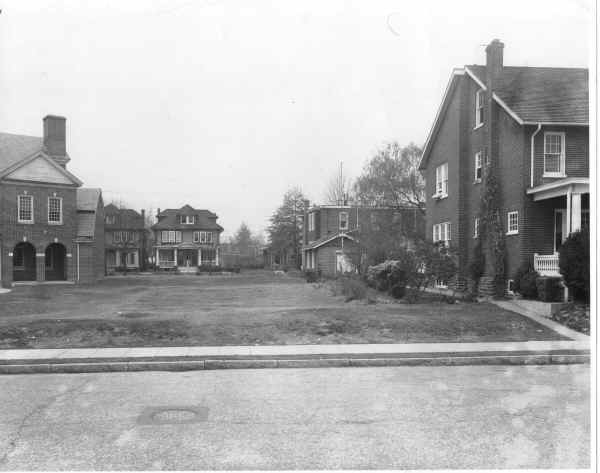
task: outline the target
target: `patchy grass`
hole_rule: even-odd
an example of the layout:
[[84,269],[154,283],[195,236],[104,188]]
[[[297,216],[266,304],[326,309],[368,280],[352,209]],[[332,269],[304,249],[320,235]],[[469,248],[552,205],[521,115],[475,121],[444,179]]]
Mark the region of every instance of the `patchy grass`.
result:
[[267,271],[252,271],[233,276],[187,276],[165,275],[111,277],[94,286],[57,286],[19,287],[0,297],[0,348],[111,347],[140,346],[183,346],[366,343],[459,342],[555,340],[564,338],[547,328],[519,315],[486,303],[463,303],[449,304],[425,300],[412,305],[383,300],[376,304],[369,304],[369,299],[345,302],[346,295],[332,295],[326,284],[305,284],[302,279],[289,276],[276,276]]

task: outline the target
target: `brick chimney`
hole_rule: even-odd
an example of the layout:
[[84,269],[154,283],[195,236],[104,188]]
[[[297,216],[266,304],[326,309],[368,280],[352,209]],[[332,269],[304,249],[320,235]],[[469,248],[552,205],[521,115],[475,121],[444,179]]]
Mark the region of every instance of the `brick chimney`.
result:
[[55,162],[65,168],[67,163],[70,159],[66,152],[66,118],[53,115],[47,115],[43,120],[43,142],[46,153],[53,158]]
[[503,66],[503,54],[504,44],[500,40],[494,39],[486,48],[486,64],[488,84],[493,88],[493,82],[499,77],[502,72]]

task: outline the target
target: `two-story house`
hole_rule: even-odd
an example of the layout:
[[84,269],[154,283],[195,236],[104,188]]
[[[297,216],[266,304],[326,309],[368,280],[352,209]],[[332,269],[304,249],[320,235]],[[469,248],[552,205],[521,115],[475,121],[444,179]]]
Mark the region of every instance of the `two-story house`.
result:
[[147,231],[145,227],[145,209],[139,213],[133,209],[120,208],[111,203],[104,207],[105,228],[106,270],[110,274],[118,270],[137,271],[145,269],[147,246]]
[[94,261],[87,258],[80,258],[78,238],[80,219],[77,194],[82,182],[66,169],[70,158],[66,150],[66,118],[48,115],[43,120],[43,137],[38,137],[4,133],[0,133],[0,281],[2,286],[9,286],[18,282],[70,281],[91,282],[97,278],[97,273],[93,268],[81,267],[88,264],[95,265]]
[[[384,238],[395,238],[402,247],[411,247],[414,235],[422,232],[423,220],[421,211],[413,207],[401,209],[352,205],[309,205],[308,201],[305,206],[303,229],[302,270],[318,270],[322,275],[331,277],[336,275],[355,271],[366,255],[366,245],[376,244],[377,235],[380,231]],[[394,229],[398,232],[393,235],[381,231],[387,222],[395,222]]]
[[153,250],[156,256],[156,268],[166,270],[176,269],[181,272],[195,272],[198,266],[219,266],[219,247],[220,235],[224,230],[217,222],[218,216],[209,210],[195,209],[188,204],[178,209],[168,209],[157,212],[157,222],[151,227],[154,233],[154,245]]
[[489,294],[493,291],[493,281],[496,274],[502,274],[495,264],[489,241],[479,233],[483,200],[487,176],[493,176],[498,183],[496,191],[505,248],[504,279],[509,291],[512,276],[522,263],[530,261],[542,275],[558,275],[558,250],[568,235],[589,222],[588,69],[570,68],[504,66],[504,44],[494,39],[486,48],[486,65],[467,65],[453,71],[424,148],[420,168],[426,178],[426,225],[428,237],[434,241],[444,241],[457,250],[459,261],[458,285],[463,286],[469,279],[469,264],[473,260],[476,245],[481,237],[485,264],[484,275],[479,282],[480,293]]

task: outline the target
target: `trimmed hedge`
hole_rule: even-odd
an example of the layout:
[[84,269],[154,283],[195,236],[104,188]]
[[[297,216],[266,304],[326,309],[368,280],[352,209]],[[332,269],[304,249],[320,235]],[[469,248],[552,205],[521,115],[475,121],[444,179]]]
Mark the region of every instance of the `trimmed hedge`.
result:
[[589,230],[587,228],[571,234],[564,242],[559,251],[559,269],[562,276],[564,277],[565,283],[571,292],[574,299],[589,302],[590,298],[590,251]]
[[538,277],[536,281],[537,291],[539,300],[545,302],[559,302],[561,299],[561,288],[560,283],[561,279],[556,277]]
[[533,268],[532,263],[523,263],[517,270],[513,278],[513,290],[516,292],[521,294],[525,299],[536,299],[538,296],[537,279],[541,276]]

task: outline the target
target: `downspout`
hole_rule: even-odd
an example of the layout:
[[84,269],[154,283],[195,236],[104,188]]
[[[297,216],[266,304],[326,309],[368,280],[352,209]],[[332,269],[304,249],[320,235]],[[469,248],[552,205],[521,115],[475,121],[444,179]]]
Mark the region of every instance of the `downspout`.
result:
[[542,126],[541,123],[538,123],[537,128],[531,136],[531,144],[530,146],[531,150],[530,167],[531,165],[530,174],[530,187],[533,188],[534,186],[534,139],[536,135],[541,129]]
[[77,280],[79,283],[80,279],[80,244],[81,243],[77,242]]

